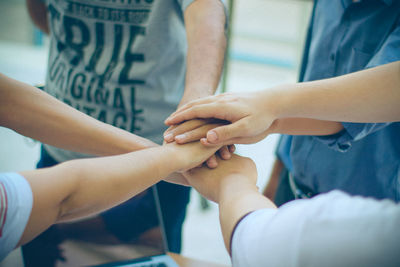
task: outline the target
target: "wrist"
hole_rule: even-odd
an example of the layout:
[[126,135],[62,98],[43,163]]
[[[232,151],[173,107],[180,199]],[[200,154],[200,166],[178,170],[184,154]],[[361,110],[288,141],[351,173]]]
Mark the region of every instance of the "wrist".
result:
[[170,162],[172,169],[173,167],[173,172],[181,172],[187,169],[192,165],[193,161],[193,154],[191,154],[191,152],[190,145],[184,144],[186,145],[179,145],[175,143],[169,143],[163,145],[164,150],[169,162]]
[[285,117],[286,113],[287,103],[287,97],[288,97],[286,92],[290,85],[282,85],[264,90],[260,92],[261,95],[257,97],[261,103],[259,108],[263,111],[263,114],[267,114],[269,116],[273,119],[277,119]]
[[225,203],[230,202],[236,201],[244,196],[255,193],[258,194],[258,188],[255,183],[251,183],[247,178],[244,179],[242,174],[233,174],[222,182],[220,186],[217,199],[218,203],[225,202]]
[[214,94],[216,90],[216,85],[208,83],[188,83],[185,85],[185,89],[184,94],[180,102],[179,107],[180,107],[192,101],[200,99],[206,97],[214,95]]

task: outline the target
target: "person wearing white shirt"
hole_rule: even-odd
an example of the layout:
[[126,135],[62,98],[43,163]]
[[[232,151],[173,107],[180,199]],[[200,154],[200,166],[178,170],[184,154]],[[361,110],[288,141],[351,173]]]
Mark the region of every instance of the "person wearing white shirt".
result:
[[400,266],[400,232],[398,228],[400,224],[400,205],[388,200],[381,200],[352,196],[337,190],[308,199],[296,200],[288,203],[277,209],[273,203],[259,192],[256,185],[257,173],[254,163],[249,159],[235,155],[231,160],[219,162],[219,167],[212,170],[201,168],[194,169],[187,173],[188,183],[210,200],[217,202],[219,206],[221,228],[226,246],[232,257],[232,263],[234,267],[247,267],[272,266],[277,267],[308,266]]

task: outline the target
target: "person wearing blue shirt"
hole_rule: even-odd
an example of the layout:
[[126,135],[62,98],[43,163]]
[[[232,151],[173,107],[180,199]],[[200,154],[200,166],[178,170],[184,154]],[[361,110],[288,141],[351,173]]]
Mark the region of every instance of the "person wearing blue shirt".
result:
[[[400,123],[343,123],[331,121],[300,119],[295,119],[276,120],[269,131],[261,132],[250,141],[233,138],[229,140],[217,135],[211,126],[203,129],[210,130],[207,134],[206,144],[251,142],[258,141],[272,133],[289,134],[282,137],[278,145],[277,156],[284,166],[279,183],[276,176],[270,179],[269,189],[278,184],[278,189],[268,190],[270,199],[274,195],[276,204],[280,205],[296,198],[306,198],[335,189],[340,189],[353,195],[360,195],[379,199],[388,198],[400,202],[400,183],[398,178],[400,173]],[[355,1],[347,0],[337,1],[315,0],[304,52],[300,75],[300,82],[305,82],[329,78],[346,74],[400,60],[400,1],[384,0]],[[181,143],[187,142],[193,134],[181,135],[179,131],[186,132],[192,128],[189,121],[165,135],[165,141],[175,140]],[[189,120],[194,119],[201,112],[195,101],[180,109],[186,111],[185,116],[165,121],[169,125],[180,123],[180,119]],[[235,112],[219,119],[230,120],[238,111],[246,109],[237,102],[239,98],[249,98],[248,93],[229,100],[237,105]],[[245,125],[231,125],[223,131],[223,135],[229,135],[228,128],[232,133],[238,127],[247,132],[254,132]],[[209,110],[199,117],[208,118],[214,114]],[[344,97],[343,101],[355,101]],[[359,95],[360,100],[365,96]],[[220,111],[219,115],[226,113]],[[197,137],[202,135],[197,133]]]
[[[277,151],[278,158],[282,160],[285,166],[283,172],[291,173],[291,178],[284,174],[284,181],[281,180],[275,195],[279,200],[277,204],[282,204],[294,198],[298,198],[302,196],[311,196],[334,189],[340,189],[355,195],[370,196],[380,199],[389,198],[396,201],[400,201],[400,184],[398,180],[400,156],[400,123],[342,123],[344,129],[336,134],[321,137],[311,136],[282,136]],[[315,3],[308,32],[300,75],[300,81],[310,81],[337,76],[395,61],[400,59],[400,2],[390,0],[358,1],[344,0],[340,1],[318,0]],[[297,192],[293,194],[293,184]],[[291,179],[292,183],[287,182]]]

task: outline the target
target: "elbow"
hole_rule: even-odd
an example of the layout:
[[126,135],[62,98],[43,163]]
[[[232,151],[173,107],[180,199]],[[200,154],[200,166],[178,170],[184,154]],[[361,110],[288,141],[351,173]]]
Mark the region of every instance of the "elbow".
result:
[[49,29],[47,15],[47,8],[45,4],[42,1],[38,0],[26,0],[26,3],[29,15],[32,21],[36,27],[40,29],[43,33],[49,34]]
[[58,211],[57,216],[56,223],[62,222],[68,220],[71,216],[72,218],[75,211],[80,208],[76,203],[76,196],[79,192],[82,181],[83,174],[84,168],[81,168],[80,162],[83,160],[72,160],[60,164],[55,167],[60,168],[62,173],[65,173],[66,175],[59,178],[64,180],[62,184],[63,186],[62,190],[64,196],[60,199]]

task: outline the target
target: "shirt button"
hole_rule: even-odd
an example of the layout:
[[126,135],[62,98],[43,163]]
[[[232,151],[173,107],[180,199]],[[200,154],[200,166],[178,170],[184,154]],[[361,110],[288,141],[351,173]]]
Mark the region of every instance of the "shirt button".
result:
[[330,60],[333,61],[335,60],[335,55],[333,52],[330,56]]

